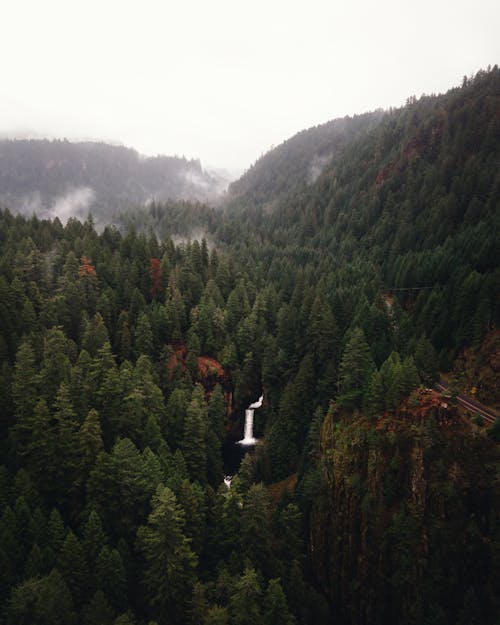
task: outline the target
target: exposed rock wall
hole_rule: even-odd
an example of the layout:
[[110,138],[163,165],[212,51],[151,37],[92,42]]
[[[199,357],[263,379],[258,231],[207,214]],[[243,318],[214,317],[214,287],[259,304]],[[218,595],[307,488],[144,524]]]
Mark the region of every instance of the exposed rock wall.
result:
[[314,502],[310,522],[310,553],[317,581],[332,603],[339,623],[357,625],[467,622],[468,614],[477,611],[483,623],[493,623],[497,608],[494,589],[497,582],[494,572],[498,564],[498,448],[485,435],[473,433],[453,409],[439,402],[431,391],[413,397],[397,416],[385,416],[376,422],[359,415],[340,414],[334,409],[326,416],[321,435],[321,463],[323,479],[321,494]]

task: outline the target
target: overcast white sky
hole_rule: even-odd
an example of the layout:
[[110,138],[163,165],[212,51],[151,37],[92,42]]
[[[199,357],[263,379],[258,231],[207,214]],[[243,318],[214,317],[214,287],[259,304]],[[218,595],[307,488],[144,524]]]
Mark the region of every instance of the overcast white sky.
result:
[[161,0],[0,0],[0,133],[32,131],[48,136],[101,139],[131,146],[146,154],[166,153],[200,158],[203,164],[244,170],[267,150],[302,129],[343,115],[403,104],[408,95],[441,92],[460,83],[463,76],[500,62],[500,2],[496,0],[301,0]]

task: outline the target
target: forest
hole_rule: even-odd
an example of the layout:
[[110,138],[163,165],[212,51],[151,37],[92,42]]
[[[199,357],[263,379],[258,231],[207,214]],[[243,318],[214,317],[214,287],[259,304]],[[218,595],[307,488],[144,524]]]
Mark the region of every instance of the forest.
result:
[[[498,589],[500,523],[498,481],[500,422],[490,425],[458,408],[452,395],[475,388],[476,398],[499,409],[500,293],[500,71],[497,66],[481,71],[444,95],[410,98],[403,108],[342,119],[305,131],[264,156],[232,186],[222,207],[174,199],[123,212],[103,228],[101,214],[66,221],[17,214],[6,205],[0,211],[0,621],[6,625],[327,625],[495,625],[500,611]],[[228,488],[228,450],[243,436],[243,411],[263,394],[263,406],[255,411],[254,434],[259,442],[244,454]],[[451,397],[443,397],[432,388],[442,374],[451,381]]]
[[162,201],[169,199],[190,201],[213,199],[226,183],[219,174],[211,174],[203,169],[199,160],[175,156],[143,156],[133,149],[122,146],[88,141],[75,143],[64,140],[42,140],[0,139],[0,203],[14,211],[29,215],[35,212],[38,216],[55,217],[63,204],[66,213],[65,217],[74,216],[84,220],[90,210],[102,226],[111,223],[117,214],[126,209],[142,207],[153,200]]

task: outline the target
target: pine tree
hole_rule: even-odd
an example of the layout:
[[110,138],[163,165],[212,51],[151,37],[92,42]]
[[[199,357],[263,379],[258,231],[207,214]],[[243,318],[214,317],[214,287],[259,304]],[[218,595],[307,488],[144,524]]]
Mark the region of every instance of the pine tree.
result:
[[339,371],[339,389],[340,395],[339,400],[348,407],[360,406],[364,395],[367,390],[370,378],[374,368],[374,364],[363,331],[356,327],[352,332],[349,340],[344,350],[341,361]]
[[80,542],[73,532],[69,530],[57,560],[57,568],[68,586],[76,606],[81,606],[88,595],[89,577],[89,571],[83,548]]
[[185,518],[184,533],[191,542],[191,547],[198,556],[200,555],[205,541],[206,529],[206,514],[205,493],[198,483],[191,483],[187,480],[184,480],[179,491],[178,500],[179,504],[185,512]]
[[221,386],[216,384],[208,402],[208,407],[209,427],[221,442],[224,440],[225,432],[224,426],[226,415],[226,401]]
[[253,454],[247,452],[242,460],[236,476],[233,479],[231,486],[232,489],[236,488],[240,494],[246,493],[254,482],[255,466],[255,458]]
[[262,622],[262,618],[260,609],[261,599],[261,591],[256,572],[253,568],[246,568],[243,574],[236,584],[235,592],[231,598],[229,605],[229,610],[231,617],[231,622],[235,625],[254,625]]
[[288,608],[286,598],[279,579],[271,579],[265,594],[263,608],[263,625],[293,625],[295,621]]
[[196,564],[196,557],[190,549],[189,542],[183,532],[184,524],[184,514],[173,493],[169,488],[160,485],[152,501],[152,511],[149,515],[147,525],[140,527],[137,534],[138,545],[145,559],[146,565],[144,577],[151,606],[155,612],[162,615],[162,621],[166,619],[170,622],[180,624],[183,620],[187,603],[194,581],[194,571]]
[[[143,465],[142,470],[142,476],[145,487],[145,496],[148,502],[155,492],[159,484],[163,482],[165,478],[166,470],[162,464],[161,455],[160,457],[156,454],[147,446],[142,453],[142,461]],[[169,457],[170,454],[164,444],[160,450],[160,454],[164,454]]]
[[131,358],[132,342],[131,333],[129,323],[129,316],[128,311],[122,310],[117,320],[115,338],[113,345],[115,351],[122,361]]
[[136,625],[136,622],[133,614],[130,610],[118,616],[115,620],[113,625]]
[[109,343],[109,337],[107,328],[103,318],[100,313],[96,313],[91,319],[86,322],[82,340],[82,348],[86,350],[92,358],[96,357],[99,350],[103,347],[105,343]]
[[188,615],[187,624],[190,625],[198,625],[203,623],[208,606],[207,600],[205,596],[205,587],[202,583],[198,582],[194,584],[191,598],[189,602],[189,606],[187,610]]
[[[111,456],[113,469],[114,485],[114,496],[117,508],[115,513],[119,517],[114,519],[114,524],[120,535],[129,536],[133,534],[138,523],[142,521],[145,515],[145,510],[147,491],[144,481],[142,456],[137,448],[130,439],[126,438],[117,441],[112,450]],[[105,503],[105,507],[111,511],[113,506]]]
[[44,513],[40,507],[37,507],[34,511],[32,517],[33,538],[35,543],[43,546],[47,545],[48,541],[48,534],[47,519]]
[[297,505],[293,503],[288,503],[279,513],[277,524],[280,560],[284,563],[289,563],[295,560],[300,562],[303,559],[304,549],[302,534],[302,515],[301,511]]
[[[14,422],[15,411],[12,393],[13,369],[10,363],[5,358],[2,362],[2,357],[1,353],[2,349],[0,345],[0,429],[0,434],[5,440],[7,437],[7,432]],[[1,333],[0,336],[0,344],[2,341]]]
[[67,533],[67,531],[60,513],[55,507],[51,512],[49,518],[47,529],[49,545],[56,557],[57,557],[64,543]]
[[87,351],[82,350],[79,355],[76,363],[71,372],[71,379],[70,386],[72,403],[77,414],[78,421],[82,423],[89,410],[90,402],[95,390],[91,375],[92,371],[92,359]]
[[35,356],[34,351],[28,342],[23,342],[18,349],[16,356],[16,361],[12,384],[12,396],[16,410],[17,424],[17,435],[22,447],[22,442],[26,437],[22,432],[22,427],[31,416],[37,402],[37,390],[36,379]]
[[206,480],[207,464],[206,445],[205,438],[208,419],[208,411],[204,395],[204,388],[200,385],[196,385],[193,391],[192,398],[187,408],[184,426],[184,434],[182,444],[182,450],[191,479],[200,481],[203,484]]
[[44,558],[42,552],[37,543],[35,543],[32,548],[29,554],[27,559],[26,564],[24,571],[24,578],[27,579],[34,577],[42,577],[46,572],[46,567]]
[[149,318],[145,312],[140,312],[134,334],[134,351],[137,358],[141,355],[152,356],[153,354],[153,335]]
[[19,497],[23,497],[30,509],[34,509],[41,504],[41,497],[39,492],[31,477],[31,474],[25,469],[19,469],[15,475],[14,480],[14,491]]
[[91,469],[94,465],[98,455],[103,449],[102,431],[100,425],[98,410],[92,409],[89,412],[79,431],[80,445],[82,452],[82,461],[81,465],[84,473],[84,479],[86,479]]
[[27,447],[25,451],[19,450],[19,456],[25,459],[26,467],[35,480],[36,486],[42,495],[46,495],[53,491],[52,475],[53,461],[55,450],[55,438],[53,434],[52,418],[48,409],[45,399],[41,399],[37,404],[32,419],[29,420],[31,430],[29,434],[30,438],[27,442]]
[[381,416],[385,407],[385,389],[382,376],[380,372],[376,370],[371,375],[365,402],[366,404],[366,409],[369,415],[375,417]]
[[82,625],[96,625],[97,623],[100,625],[113,625],[115,615],[106,597],[102,591],[97,591],[93,596],[89,603],[82,609]]
[[437,379],[439,370],[437,354],[434,348],[428,339],[423,336],[419,340],[416,347],[414,357],[415,363],[420,377],[424,384],[431,387]]
[[99,389],[97,395],[102,402],[103,393],[101,389],[104,382],[111,371],[116,371],[116,364],[114,355],[113,355],[109,341],[105,341],[102,346],[98,348],[97,355],[92,359],[90,375],[94,390]]
[[3,597],[7,589],[19,581],[22,568],[24,564],[21,549],[15,515],[9,505],[3,511],[0,521],[0,563],[2,566],[0,569],[0,590]]
[[106,544],[101,550],[97,559],[95,571],[96,582],[97,588],[103,592],[109,601],[111,606],[118,612],[125,608],[126,604],[126,594],[127,580],[125,568],[120,553],[115,549],[110,549]]
[[340,344],[338,327],[330,307],[322,298],[316,297],[313,304],[309,320],[308,333],[310,344],[317,362],[317,367],[320,368],[326,364],[327,360],[332,360],[336,366],[338,362]]
[[149,447],[153,452],[157,453],[165,443],[163,439],[158,421],[155,415],[150,414],[146,421],[143,433],[142,442],[143,440],[143,447]]
[[54,327],[47,331],[44,343],[43,359],[39,377],[40,389],[50,408],[54,404],[58,390],[62,383],[70,384],[71,367],[68,355],[68,342],[66,337],[60,328]]
[[14,509],[16,529],[20,551],[20,555],[24,561],[27,557],[33,543],[33,533],[31,512],[23,496],[17,498]]
[[264,574],[268,574],[272,572],[273,562],[271,544],[271,508],[269,494],[263,484],[254,484],[250,488],[245,497],[241,518],[241,526],[243,550],[244,554],[254,565],[259,570]]
[[207,479],[210,485],[215,488],[220,484],[223,476],[223,466],[221,450],[221,444],[216,434],[211,427],[208,427],[206,431],[206,438],[205,442],[206,446],[206,471]]
[[207,611],[204,620],[202,621],[203,625],[229,625],[229,616],[228,612],[226,608],[218,605],[209,607]]
[[98,513],[107,532],[110,528],[114,528],[119,518],[120,513],[119,494],[117,484],[118,480],[116,467],[111,455],[105,452],[101,452],[97,457],[94,467],[91,471],[86,485],[87,495],[87,505]]
[[6,625],[17,625],[21,623],[30,623],[44,625],[76,625],[78,621],[70,591],[59,571],[53,569],[50,574],[42,578],[31,578],[21,583],[13,589],[6,611]]
[[391,364],[390,373],[390,383],[386,393],[386,407],[390,410],[395,410],[399,405],[403,396],[404,396],[406,387],[403,367],[398,355],[398,359]]
[[52,491],[55,503],[65,506],[75,495],[80,485],[79,478],[79,471],[81,459],[81,453],[80,440],[76,415],[72,405],[68,386],[62,382],[56,400],[56,410],[53,417],[54,424],[53,431],[55,442],[54,456],[52,460],[52,467],[46,467],[47,475],[52,477]]
[[240,495],[231,489],[227,497],[223,500],[222,517],[222,532],[221,541],[225,553],[228,558],[233,553],[241,552],[243,543],[242,528],[242,516],[241,511],[243,503]]
[[165,411],[165,415],[161,427],[163,435],[171,448],[175,449],[180,446],[183,438],[186,413],[189,401],[188,392],[182,388],[178,388],[173,390],[169,397]]
[[88,562],[92,571],[94,571],[99,554],[104,546],[107,544],[107,538],[102,526],[101,520],[98,514],[93,510],[92,510],[83,528],[82,537],[82,545]]
[[123,402],[126,391],[124,381],[126,376],[121,372],[126,370],[126,363],[130,367],[129,363],[125,361],[120,372],[114,366],[105,373],[101,386],[98,387],[97,394],[99,410],[99,415],[103,436],[103,442],[108,449],[115,440],[116,436],[125,430],[123,423]]
[[402,361],[403,372],[404,390],[405,394],[409,393],[414,389],[418,387],[420,383],[419,375],[413,357],[409,356]]

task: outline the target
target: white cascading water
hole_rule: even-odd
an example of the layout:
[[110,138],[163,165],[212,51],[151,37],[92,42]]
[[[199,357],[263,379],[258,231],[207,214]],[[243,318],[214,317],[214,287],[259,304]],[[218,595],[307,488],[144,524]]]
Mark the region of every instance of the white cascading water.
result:
[[245,415],[244,438],[238,442],[241,445],[255,445],[257,441],[253,436],[253,426],[254,410],[262,406],[263,398],[262,394],[258,401],[253,403],[245,410]]

